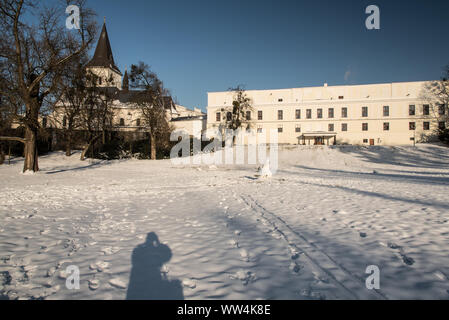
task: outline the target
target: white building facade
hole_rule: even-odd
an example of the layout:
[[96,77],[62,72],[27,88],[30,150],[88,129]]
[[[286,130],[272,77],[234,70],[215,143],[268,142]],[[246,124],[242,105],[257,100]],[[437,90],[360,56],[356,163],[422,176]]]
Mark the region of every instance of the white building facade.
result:
[[[415,142],[424,142],[434,139],[436,128],[447,125],[438,121],[432,106],[420,98],[425,82],[402,82],[364,85],[330,86],[286,89],[276,90],[258,90],[246,91],[247,96],[252,99],[253,110],[248,114],[250,127],[257,133],[266,133],[276,131],[278,143],[283,144],[302,144],[311,145],[334,144],[369,145],[409,145]],[[207,123],[208,131],[218,130],[223,127],[225,116],[231,110],[234,96],[233,92],[208,92]],[[270,143],[268,137],[266,142]]]

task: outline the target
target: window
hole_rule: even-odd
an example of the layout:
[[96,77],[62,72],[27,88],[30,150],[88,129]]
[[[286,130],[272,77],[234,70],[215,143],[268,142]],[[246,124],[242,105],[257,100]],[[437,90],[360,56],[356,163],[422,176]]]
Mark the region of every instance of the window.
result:
[[263,130],[262,126],[258,126],[257,129],[257,133],[262,133],[263,131]]
[[341,130],[345,132],[348,131],[348,125],[345,123],[344,122],[341,126]]
[[410,116],[414,116],[416,114],[415,105],[409,105],[409,114]]
[[364,106],[366,107],[362,107],[362,117],[368,117],[368,107]]
[[415,130],[416,128],[416,123],[414,122],[409,122],[409,130]]
[[344,98],[344,96],[339,96],[339,100],[343,100]]
[[65,116],[64,115],[63,120],[62,126],[65,128],[67,125],[67,117]]
[[438,126],[440,130],[445,130],[446,128],[445,122],[443,121],[442,121],[438,123]]
[[368,143],[368,139],[363,139],[363,143]]
[[383,116],[385,117],[389,117],[390,113],[389,112],[389,106],[384,106],[383,109]]
[[423,130],[427,131],[430,130],[430,122],[423,122]]
[[258,111],[258,120],[263,120],[263,111]]
[[307,109],[306,112],[306,117],[307,119],[311,119],[312,117],[312,110],[311,109]]
[[220,122],[221,120],[221,114],[222,113],[218,112],[216,114],[216,122]]
[[278,110],[278,120],[283,120],[283,110]]
[[333,132],[334,130],[334,124],[329,124],[328,126],[328,130],[329,132]]
[[426,105],[423,105],[423,115],[427,116],[430,115],[430,107],[427,103]]
[[281,98],[277,100],[279,101],[277,102],[283,102],[283,99]]
[[390,130],[390,126],[389,122],[385,122],[384,124],[383,122],[383,130],[385,131],[389,131]]
[[297,119],[301,119],[301,110],[300,109],[296,109],[295,114],[295,118]]
[[226,117],[227,121],[232,121],[232,113],[231,112],[227,112]]
[[278,133],[282,133],[283,131],[283,127],[278,127]]
[[342,108],[342,112],[341,114],[342,118],[347,118],[348,114],[348,109],[345,107]]
[[247,111],[246,114],[246,120],[250,121],[251,119],[251,111]]
[[300,133],[301,132],[301,128],[300,125],[296,125],[295,130],[296,133]]
[[141,119],[140,118],[136,120],[136,126],[140,127],[141,125]]
[[334,118],[334,108],[329,108],[328,111],[328,118]]
[[368,123],[362,123],[362,131],[368,131]]
[[125,126],[125,120],[122,118],[120,118],[119,123],[120,126]]
[[438,106],[439,114],[440,115],[445,115],[445,105],[442,104]]
[[317,118],[320,119],[323,117],[323,111],[320,107],[320,109],[317,109]]

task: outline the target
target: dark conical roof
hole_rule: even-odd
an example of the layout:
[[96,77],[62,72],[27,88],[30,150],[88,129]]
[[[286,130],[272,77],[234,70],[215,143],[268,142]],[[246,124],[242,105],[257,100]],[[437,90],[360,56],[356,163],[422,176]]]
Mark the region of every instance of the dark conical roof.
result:
[[87,67],[107,67],[112,69],[116,71],[121,74],[120,70],[118,68],[115,64],[110,43],[105,23],[104,23],[97,45],[94,55],[90,62],[87,65]]

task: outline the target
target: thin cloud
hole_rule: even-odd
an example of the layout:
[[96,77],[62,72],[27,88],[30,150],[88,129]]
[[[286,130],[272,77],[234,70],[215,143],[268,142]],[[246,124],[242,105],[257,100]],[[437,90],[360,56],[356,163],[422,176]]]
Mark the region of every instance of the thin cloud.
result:
[[350,77],[352,72],[350,71],[352,70],[347,70],[344,75],[344,81],[346,82],[348,81]]

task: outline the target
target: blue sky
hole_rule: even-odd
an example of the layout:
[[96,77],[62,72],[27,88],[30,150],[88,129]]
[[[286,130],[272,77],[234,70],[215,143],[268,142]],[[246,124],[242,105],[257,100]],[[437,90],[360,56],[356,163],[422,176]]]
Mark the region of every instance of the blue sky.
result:
[[[440,79],[442,68],[449,63],[449,25],[448,21],[449,1],[353,0],[332,1],[316,0],[310,1],[234,0],[220,1],[214,0],[166,1],[132,0],[126,1],[92,0],[88,4],[98,13],[98,22],[100,26],[105,16],[115,60],[122,72],[133,63],[144,60],[160,77],[181,105],[203,108],[207,107],[207,92],[222,91],[239,84],[245,85],[246,89],[273,89],[323,85],[324,81],[332,85],[373,83]],[[380,7],[381,30],[367,30],[365,26],[365,8],[372,3]]]

